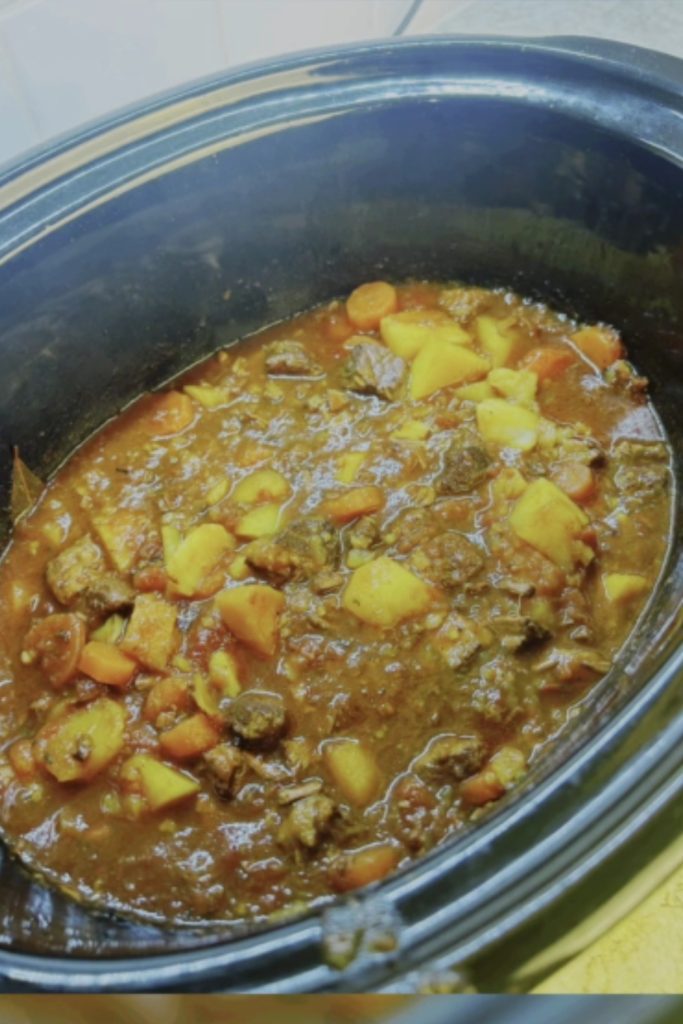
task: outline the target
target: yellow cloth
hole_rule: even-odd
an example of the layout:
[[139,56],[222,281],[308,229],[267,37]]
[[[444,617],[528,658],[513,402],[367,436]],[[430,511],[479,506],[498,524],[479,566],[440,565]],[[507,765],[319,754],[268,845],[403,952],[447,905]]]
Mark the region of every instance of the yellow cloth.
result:
[[642,903],[578,956],[548,978],[534,990],[540,994],[683,994],[683,865],[664,882],[657,887]]

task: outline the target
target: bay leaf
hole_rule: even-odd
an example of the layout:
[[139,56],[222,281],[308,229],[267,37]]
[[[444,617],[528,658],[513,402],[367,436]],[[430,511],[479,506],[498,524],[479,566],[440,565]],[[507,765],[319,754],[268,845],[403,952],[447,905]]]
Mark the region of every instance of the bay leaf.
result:
[[18,448],[14,447],[13,452],[12,485],[11,491],[10,508],[12,520],[15,524],[33,505],[44,489],[44,485],[37,475],[32,472],[20,457]]

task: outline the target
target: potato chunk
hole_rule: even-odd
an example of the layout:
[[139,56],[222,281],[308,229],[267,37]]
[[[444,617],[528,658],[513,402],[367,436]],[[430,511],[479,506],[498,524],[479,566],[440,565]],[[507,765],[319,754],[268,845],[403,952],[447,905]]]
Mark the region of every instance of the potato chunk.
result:
[[510,516],[510,525],[517,535],[565,571],[571,570],[577,562],[587,563],[593,558],[593,551],[578,538],[589,520],[585,512],[570,499],[561,489],[545,478],[539,478],[530,484],[516,503]]
[[47,722],[38,733],[34,745],[34,751],[37,761],[60,782],[88,781],[107,767],[123,748],[126,719],[126,712],[122,705],[108,698],[101,698],[88,705],[59,716]]
[[167,571],[181,596],[190,597],[196,595],[205,579],[218,565],[224,554],[235,548],[235,540],[222,525],[205,523],[191,530],[172,552],[167,561]]
[[290,486],[286,479],[279,472],[267,469],[257,471],[242,479],[236,486],[232,496],[236,502],[246,504],[254,504],[264,502],[281,501],[290,494]]
[[349,484],[354,481],[362,466],[368,456],[368,452],[358,451],[351,451],[340,454],[337,458],[337,466],[336,479],[341,483]]
[[179,760],[183,760],[195,758],[216,746],[220,738],[220,731],[208,716],[202,713],[198,713],[183,720],[169,730],[162,733],[159,740],[162,750],[168,755]]
[[487,381],[497,393],[522,405],[529,405],[533,403],[536,395],[538,384],[538,377],[536,373],[530,370],[515,370],[503,367],[493,369],[488,375]]
[[136,563],[140,549],[147,540],[150,532],[150,523],[148,515],[143,511],[128,509],[112,511],[111,515],[93,516],[92,525],[114,566],[121,573],[128,573]]
[[131,618],[123,640],[120,645],[121,649],[131,655],[148,668],[161,672],[165,670],[177,644],[177,635],[176,626],[177,612],[175,607],[155,594],[149,593],[137,595]]
[[627,604],[633,599],[641,596],[648,592],[650,585],[649,581],[641,575],[629,573],[611,573],[603,575],[603,584],[608,600],[614,604]]
[[357,568],[343,594],[343,606],[368,624],[388,628],[393,627],[403,620],[424,613],[432,602],[432,590],[427,584],[388,556],[382,556]]
[[285,605],[285,599],[282,593],[267,585],[261,584],[249,584],[225,590],[216,597],[216,605],[226,626],[233,632],[236,637],[262,656],[271,657],[276,653],[279,633],[279,617]]
[[235,532],[241,539],[253,540],[276,533],[280,525],[282,510],[280,504],[268,503],[259,506],[250,510],[241,517],[235,527]]
[[486,442],[523,451],[531,451],[538,441],[539,417],[536,412],[508,402],[499,398],[490,398],[478,403],[476,412],[478,429]]
[[485,377],[490,368],[490,362],[463,345],[431,341],[427,343],[417,354],[412,365],[409,386],[410,399],[419,400],[447,386],[476,380]]
[[199,792],[200,786],[198,781],[185,773],[166,765],[148,754],[137,754],[127,759],[121,767],[121,780],[132,788],[141,792],[150,810],[155,811],[171,806]]
[[321,514],[340,524],[349,522],[356,518],[378,511],[384,505],[384,494],[381,488],[373,485],[351,489],[340,495],[328,498],[321,503],[319,510]]
[[381,780],[380,772],[373,754],[365,747],[355,740],[349,739],[329,740],[323,747],[325,764],[335,783],[348,801],[357,806],[366,806],[377,796]]
[[494,367],[503,367],[510,358],[516,338],[507,321],[501,321],[486,315],[476,317],[476,329],[478,341],[485,353],[489,356]]
[[422,348],[430,342],[471,345],[472,338],[460,325],[455,323],[444,311],[432,309],[407,310],[384,317],[380,324],[380,331],[383,340],[394,353],[405,360],[412,360]]

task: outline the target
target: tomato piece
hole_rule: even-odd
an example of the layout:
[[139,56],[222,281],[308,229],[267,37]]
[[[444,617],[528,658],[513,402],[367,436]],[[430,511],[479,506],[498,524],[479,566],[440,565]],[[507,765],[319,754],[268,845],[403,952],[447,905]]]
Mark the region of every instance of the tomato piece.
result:
[[68,683],[77,672],[80,656],[85,643],[86,635],[85,624],[79,616],[71,613],[59,613],[47,617],[33,626],[25,637],[24,650],[37,656],[41,670],[53,687],[59,688]]

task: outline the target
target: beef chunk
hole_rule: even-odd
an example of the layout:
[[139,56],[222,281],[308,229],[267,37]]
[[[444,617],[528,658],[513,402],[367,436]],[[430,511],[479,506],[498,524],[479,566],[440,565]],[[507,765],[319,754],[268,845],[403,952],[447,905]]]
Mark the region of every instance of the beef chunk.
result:
[[614,474],[614,483],[627,510],[635,511],[646,506],[654,494],[660,493],[666,489],[669,483],[669,453],[665,443],[656,441],[643,441],[635,439],[622,439],[612,447],[612,460],[619,465]]
[[530,617],[519,615],[511,615],[509,616],[500,616],[493,620],[492,624],[498,633],[502,635],[501,643],[503,647],[514,653],[520,652],[547,640],[551,634],[547,629]]
[[233,731],[246,742],[273,745],[283,734],[286,727],[286,714],[283,699],[277,694],[264,691],[250,690],[239,695],[231,704],[228,713]]
[[129,584],[114,573],[103,573],[95,576],[81,593],[79,602],[87,615],[99,618],[120,610],[127,610],[132,607],[135,599],[135,592]]
[[373,546],[379,539],[380,533],[377,517],[372,515],[363,517],[356,522],[350,530],[347,536],[348,542],[352,548],[363,550],[367,550]]
[[438,491],[442,494],[459,495],[469,493],[485,479],[492,460],[483,448],[476,445],[453,443],[446,451],[443,470],[436,482]]
[[411,508],[401,513],[388,524],[388,528],[383,532],[383,540],[390,545],[394,545],[399,552],[404,554],[412,550],[420,543],[435,535],[439,530],[439,526],[431,510],[423,508]]
[[485,748],[480,736],[440,736],[431,741],[425,751],[420,755],[415,763],[415,769],[425,774],[452,781],[459,781],[477,772],[483,764],[486,758]]
[[260,539],[249,545],[246,554],[247,561],[251,566],[279,579],[306,579],[325,569],[334,569],[338,562],[340,549],[338,532],[323,518],[312,518],[294,522],[278,535]]
[[226,742],[213,748],[204,754],[204,760],[210,780],[217,795],[224,799],[232,798],[237,792],[244,770],[244,755],[240,751]]
[[328,828],[336,809],[333,801],[327,796],[319,794],[304,797],[295,802],[280,832],[279,838],[282,843],[293,840],[310,849],[314,848],[319,844]]
[[104,557],[102,551],[87,533],[76,542],[65,549],[47,564],[46,573],[47,583],[58,601],[65,605],[69,604],[86,589],[96,576],[102,574],[104,567]]
[[415,548],[411,557],[412,566],[441,587],[457,587],[480,571],[483,565],[483,558],[478,548],[463,535],[454,531],[447,531],[429,540]]
[[447,617],[434,637],[433,642],[450,668],[457,670],[468,662],[481,646],[481,642],[475,631],[473,623],[453,611]]
[[301,343],[293,340],[275,341],[265,348],[265,367],[269,375],[308,377],[322,375],[322,369],[311,357]]
[[382,345],[372,341],[355,344],[344,366],[343,373],[346,385],[349,389],[363,394],[374,395],[389,400],[394,400],[398,395],[403,379],[406,363]]

